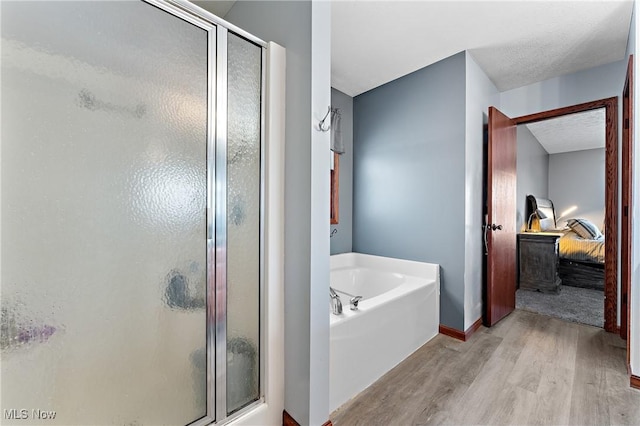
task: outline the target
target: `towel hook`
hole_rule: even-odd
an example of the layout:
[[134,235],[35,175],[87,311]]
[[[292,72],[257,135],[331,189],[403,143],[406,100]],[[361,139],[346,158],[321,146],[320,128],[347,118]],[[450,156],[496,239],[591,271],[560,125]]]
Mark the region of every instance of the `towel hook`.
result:
[[319,123],[318,127],[320,131],[325,132],[329,131],[331,127],[330,128],[330,123],[326,128],[324,127],[326,119],[328,118],[332,111],[331,106],[330,105],[326,114],[322,120]]

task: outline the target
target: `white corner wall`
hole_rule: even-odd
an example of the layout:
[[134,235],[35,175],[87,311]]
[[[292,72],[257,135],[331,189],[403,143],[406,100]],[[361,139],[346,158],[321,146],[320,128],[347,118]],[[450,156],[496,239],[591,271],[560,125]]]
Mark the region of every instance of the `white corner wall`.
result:
[[[630,340],[630,361],[631,373],[636,376],[640,376],[640,220],[634,220],[632,226],[632,239],[633,249],[631,255],[631,291]],[[640,85],[638,79],[638,33],[637,29],[638,1],[634,3],[627,53],[634,55],[633,84],[634,116],[633,143],[637,147],[640,140]],[[632,213],[635,218],[640,218],[640,168],[640,149],[633,149],[633,208]]]
[[465,52],[465,81],[466,87],[465,98],[465,221],[464,225],[465,245],[464,270],[464,327],[462,331],[469,329],[482,315],[483,255],[484,251],[482,230],[483,220],[483,171],[484,127],[488,120],[488,106],[497,105],[499,93],[496,87],[477,64],[469,52]]
[[331,103],[331,2],[312,1],[311,37],[311,102],[312,106],[311,127],[311,239],[310,313],[310,348],[309,413],[308,418],[295,419],[303,425],[321,425],[329,420],[329,308],[330,244],[330,222],[328,216],[330,205],[330,181],[329,177],[330,163],[330,132],[319,131],[318,124],[325,115]]

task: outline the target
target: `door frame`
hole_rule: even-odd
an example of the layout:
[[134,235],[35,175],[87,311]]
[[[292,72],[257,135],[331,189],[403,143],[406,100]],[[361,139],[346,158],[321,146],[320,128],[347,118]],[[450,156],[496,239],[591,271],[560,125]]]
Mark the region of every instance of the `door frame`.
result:
[[604,292],[605,296],[604,307],[604,329],[609,332],[618,332],[617,319],[617,312],[618,252],[618,97],[607,98],[518,117],[512,120],[517,124],[526,124],[559,117],[570,114],[605,108],[605,125],[606,129],[605,136],[606,141],[605,146],[605,279]]
[[627,340],[627,366],[629,366],[630,358],[630,329],[629,325],[630,313],[631,269],[632,237],[631,238],[632,224],[632,168],[633,134],[634,123],[633,116],[633,55],[629,55],[625,82],[622,94],[622,127],[621,198],[621,238],[620,242],[621,276],[621,319],[620,334],[622,338]]

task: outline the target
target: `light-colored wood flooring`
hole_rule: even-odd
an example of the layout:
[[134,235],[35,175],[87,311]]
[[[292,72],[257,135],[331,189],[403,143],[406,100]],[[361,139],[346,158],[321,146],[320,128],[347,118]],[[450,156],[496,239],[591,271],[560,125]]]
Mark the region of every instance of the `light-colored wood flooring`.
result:
[[626,343],[617,336],[595,327],[568,322],[530,312],[517,310],[492,328],[482,327],[465,343],[443,335],[437,336],[368,388],[332,414],[331,419],[334,426],[370,425],[425,425],[429,424],[484,425],[508,424],[513,425],[579,425],[640,424],[640,391],[630,388],[626,365]]

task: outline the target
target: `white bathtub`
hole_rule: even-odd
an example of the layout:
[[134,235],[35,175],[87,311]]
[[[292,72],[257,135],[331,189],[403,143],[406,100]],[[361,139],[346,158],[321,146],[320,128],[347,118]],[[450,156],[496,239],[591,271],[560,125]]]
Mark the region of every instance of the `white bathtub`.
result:
[[[424,344],[438,334],[440,289],[439,265],[352,253],[331,256],[330,286],[337,290],[343,305],[343,313],[339,315],[330,314],[330,410],[333,411],[370,385]],[[350,310],[349,297],[339,291],[362,296],[357,312]]]

